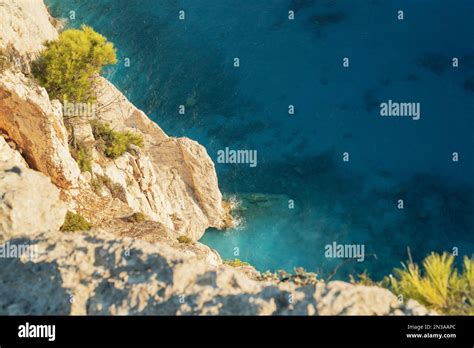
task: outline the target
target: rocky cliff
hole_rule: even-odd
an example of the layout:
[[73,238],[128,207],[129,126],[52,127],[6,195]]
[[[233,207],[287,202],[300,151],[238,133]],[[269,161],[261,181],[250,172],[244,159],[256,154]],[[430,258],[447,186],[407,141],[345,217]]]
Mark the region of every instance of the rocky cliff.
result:
[[[375,287],[356,286],[341,282],[320,283],[316,285],[300,286],[251,280],[244,272],[223,264],[219,254],[197,241],[208,227],[224,228],[230,219],[224,208],[213,163],[202,146],[187,138],[168,137],[160,127],[134,106],[112,84],[100,77],[96,78],[97,110],[94,118],[110,125],[112,129],[132,131],[143,136],[144,146],[110,161],[94,152],[91,170],[82,174],[69,148],[71,134],[81,142],[95,141],[89,119],[66,124],[60,101],[50,100],[47,93],[30,74],[30,63],[42,49],[43,41],[57,38],[55,23],[40,0],[8,0],[1,3],[0,26],[0,46],[2,62],[0,66],[0,242],[4,243],[0,260],[0,314],[310,314],[427,314],[426,310],[413,301],[401,304],[388,290]],[[94,227],[91,231],[68,233],[59,231],[68,210],[78,212],[93,223]],[[26,245],[33,253],[6,256],[6,250],[17,250]],[[142,222],[128,219],[137,211],[147,216]],[[108,183],[99,189],[93,184],[100,178]],[[184,243],[176,239],[185,235]]]
[[[104,219],[97,221],[96,207],[91,202],[91,195],[103,207],[112,204],[113,199],[120,199],[132,211],[144,213],[150,220],[160,222],[177,236],[184,235],[197,241],[208,227],[224,228],[228,218],[224,210],[214,165],[203,147],[190,139],[169,137],[142,112],[135,107],[111,84],[99,76],[96,82],[97,100],[96,113],[83,118],[72,118],[65,127],[63,108],[59,100],[50,100],[45,89],[39,86],[30,74],[29,62],[37,56],[45,41],[57,38],[58,34],[42,1],[16,0],[2,3],[0,47],[5,64],[0,78],[0,131],[10,144],[20,152],[30,167],[43,173],[51,178],[54,184],[63,189],[71,210],[79,211],[96,224],[100,224]],[[109,124],[112,129],[130,131],[142,135],[145,140],[145,147],[114,160],[108,160],[95,154],[91,173],[81,173],[69,150],[69,138],[73,133],[76,141],[95,141],[90,124],[93,119]],[[106,181],[115,189],[96,193],[91,187],[92,180],[98,177]]]
[[387,290],[375,287],[356,286],[342,282],[319,283],[315,285],[300,286],[290,283],[276,285],[270,282],[254,281],[241,272],[223,264],[208,248],[198,243],[182,246],[167,237],[167,230],[156,225],[134,226],[142,233],[151,232],[151,243],[140,238],[118,237],[100,228],[81,233],[66,233],[57,231],[66,211],[65,204],[59,200],[59,191],[45,175],[27,168],[23,159],[0,137],[0,202],[1,240],[8,240],[8,251],[27,245],[31,252],[20,257],[0,258],[0,314],[132,314],[181,315],[195,314],[206,315],[226,314],[255,315],[324,315],[357,314],[377,315],[426,314],[426,310],[412,300],[400,305],[395,296]]

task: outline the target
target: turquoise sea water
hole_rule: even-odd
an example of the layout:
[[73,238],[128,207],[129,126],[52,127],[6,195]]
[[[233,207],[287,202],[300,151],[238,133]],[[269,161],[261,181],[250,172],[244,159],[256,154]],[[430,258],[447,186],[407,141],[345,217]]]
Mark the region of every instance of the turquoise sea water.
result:
[[[67,18],[73,10],[76,18],[67,25],[77,27],[84,23],[91,25],[117,45],[120,64],[107,69],[106,76],[170,135],[191,137],[204,145],[216,163],[218,151],[225,148],[258,150],[258,165],[254,169],[244,164],[216,164],[221,190],[241,203],[236,212],[242,222],[237,228],[226,232],[208,230],[202,241],[218,250],[224,258],[234,258],[235,247],[239,249],[239,258],[256,266],[259,270],[304,267],[327,276],[338,266],[337,279],[367,269],[374,278],[380,278],[407,258],[407,246],[417,261],[430,252],[457,249],[461,255],[474,253],[473,157],[474,141],[474,1],[403,0],[253,0],[47,0],[54,16]],[[333,242],[364,244],[366,256],[363,263],[324,258],[324,246]],[[421,119],[379,117],[379,103],[389,100],[421,103]],[[178,10],[186,11],[186,21],[178,21]],[[295,10],[296,20],[288,21],[288,10]],[[178,107],[186,104],[186,115],[178,115]],[[452,57],[459,57],[459,67],[452,68]],[[451,160],[452,152],[459,152],[459,163]],[[350,58],[350,67],[343,68],[343,57]],[[289,104],[295,105],[295,115],[288,115]],[[398,199],[404,199],[404,210],[397,209]],[[397,20],[397,12],[404,10],[404,21]],[[240,58],[240,68],[233,67],[234,57]],[[349,152],[350,162],[342,161],[344,152]],[[130,58],[131,67],[124,67],[124,58]],[[294,200],[294,209],[289,209],[289,200]]]

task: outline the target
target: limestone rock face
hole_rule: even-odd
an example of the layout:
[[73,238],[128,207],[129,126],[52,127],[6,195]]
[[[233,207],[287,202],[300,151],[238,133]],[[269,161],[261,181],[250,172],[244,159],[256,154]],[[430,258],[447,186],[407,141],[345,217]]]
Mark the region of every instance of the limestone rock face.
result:
[[[45,90],[28,77],[28,70],[14,66],[0,75],[0,243],[7,242],[11,246],[28,244],[35,249],[34,257],[0,257],[0,314],[29,315],[63,314],[246,315],[334,315],[357,314],[378,315],[427,314],[427,310],[412,300],[400,305],[395,296],[386,289],[351,285],[343,282],[332,282],[300,287],[290,283],[276,284],[252,280],[243,272],[223,264],[217,252],[196,241],[209,226],[222,228],[226,218],[214,165],[203,147],[190,139],[169,137],[141,111],[136,108],[111,84],[103,78],[98,78],[96,88],[98,93],[97,118],[118,130],[128,130],[142,134],[145,140],[144,148],[125,154],[113,161],[96,156],[90,173],[79,173],[79,168],[71,156],[61,106],[58,101],[50,101]],[[56,38],[57,33],[42,1],[38,0],[0,0],[0,48],[10,48],[28,63],[41,50],[43,41]],[[61,188],[62,199],[97,226],[89,232],[62,233],[59,229],[67,212],[57,187]],[[88,121],[71,125],[81,141],[95,142]],[[145,212],[153,221],[129,222],[126,217],[137,211]],[[94,193],[93,179],[103,177],[109,188]],[[190,237],[178,241],[176,237],[182,235]]]
[[0,3],[0,48],[12,56],[8,59],[13,59],[12,68],[0,73],[0,132],[16,145],[31,168],[38,170],[50,177],[54,184],[62,188],[67,188],[76,185],[80,172],[76,163],[70,155],[67,142],[67,133],[64,126],[61,106],[58,101],[51,102],[45,89],[39,87],[35,81],[24,75],[30,72],[29,64],[39,53],[44,47],[44,41],[57,39],[58,33],[53,25],[54,21],[49,15],[43,1],[29,0],[7,0]]
[[[128,238],[119,239],[115,236],[102,231],[87,234],[75,233],[68,234],[58,233],[40,234],[28,241],[38,250],[38,256],[30,261],[25,259],[0,259],[0,314],[39,314],[178,315],[378,315],[428,314],[427,310],[412,300],[405,305],[398,304],[396,297],[386,289],[374,287],[357,286],[342,282],[333,282],[301,287],[290,284],[276,284],[253,281],[242,273],[228,266],[222,265],[217,267],[162,243],[151,244],[140,240]],[[30,288],[41,288],[41,301],[35,296],[31,296]],[[25,282],[29,287],[14,287]],[[52,279],[47,283],[44,279]]]
[[51,102],[46,91],[30,79],[24,76],[21,72],[9,70],[0,75],[0,131],[15,143],[30,167],[39,171],[50,177],[54,184],[62,188],[68,188],[77,184],[80,171],[68,148],[68,136],[63,121],[61,104],[57,101]]
[[190,256],[204,261],[210,265],[215,266],[221,266],[223,262],[218,252],[199,242],[188,240],[184,242],[179,242],[168,228],[159,222],[153,221],[145,221],[137,223],[130,223],[124,222],[124,219],[113,219],[107,221],[107,224],[103,224],[100,228],[101,231],[114,234],[120,238],[129,237],[142,240],[154,244],[165,244],[178,251]]
[[[217,177],[214,165],[204,148],[198,143],[187,138],[178,138],[168,137],[158,125],[150,120],[145,114],[134,106],[109,81],[99,77],[96,88],[98,94],[97,117],[100,121],[109,123],[114,130],[127,130],[141,134],[145,140],[145,146],[138,156],[129,156],[108,166],[105,170],[106,174],[115,182],[123,185],[127,192],[127,199],[131,206],[147,214],[153,219],[161,222],[178,235],[185,235],[195,240],[199,239],[207,227],[223,228],[226,214],[222,205],[222,196],[219,190]],[[139,190],[135,189],[131,184],[128,189],[124,184],[125,177],[129,177],[132,172],[138,184]]]
[[[223,228],[227,217],[222,204],[222,196],[219,190],[214,164],[203,147],[190,139],[168,137],[161,128],[127,100],[125,96],[104,78],[98,77],[95,88],[97,93],[96,117],[101,121],[109,123],[114,130],[128,130],[142,134],[145,139],[145,147],[132,154],[128,153],[112,162],[96,156],[92,174],[86,173],[82,175],[68,148],[68,134],[64,124],[62,107],[58,101],[50,101],[45,90],[27,77],[29,69],[14,67],[0,74],[0,133],[13,142],[31,167],[49,176],[54,184],[69,191],[64,194],[71,198],[71,207],[78,205],[74,201],[85,185],[93,179],[95,174],[103,175],[114,187],[115,195],[133,210],[144,213],[151,219],[164,225],[176,236],[184,235],[197,241],[208,227]],[[45,41],[56,39],[58,34],[42,0],[9,0],[2,2],[0,48],[7,48],[14,51],[15,55],[29,62],[40,53]],[[94,139],[88,119],[79,118],[68,121],[70,132],[78,142],[93,144]]]
[[49,178],[40,173],[27,168],[24,161],[18,153],[9,147],[2,136],[0,138],[0,242],[13,237],[18,237],[32,235],[36,233],[59,229],[63,222],[66,212],[65,206],[59,199],[59,190],[51,183]]
[[28,62],[37,57],[38,52],[42,50],[45,41],[57,39],[58,33],[54,26],[55,21],[48,13],[45,5],[43,1],[33,0],[5,0],[0,3],[0,50],[9,51],[13,49],[17,55],[18,60],[17,65],[23,65],[24,61]]

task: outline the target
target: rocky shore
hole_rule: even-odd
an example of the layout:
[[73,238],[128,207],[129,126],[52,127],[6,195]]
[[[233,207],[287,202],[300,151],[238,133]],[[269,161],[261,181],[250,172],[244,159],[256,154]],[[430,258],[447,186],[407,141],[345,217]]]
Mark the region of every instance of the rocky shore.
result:
[[[54,40],[58,37],[57,22],[51,17],[42,1],[6,0],[0,14],[0,51],[3,59],[0,68],[0,242],[34,248],[36,257],[0,257],[0,314],[107,314],[210,315],[223,314],[246,315],[328,315],[351,314],[384,315],[425,315],[429,311],[412,300],[402,303],[386,289],[354,285],[338,281],[301,286],[290,283],[276,283],[253,280],[244,272],[223,263],[219,253],[198,242],[208,227],[223,229],[231,225],[231,217],[223,202],[214,165],[203,146],[190,139],[170,137],[103,77],[97,77],[95,83],[97,98],[95,120],[106,123],[114,130],[134,132],[144,138],[144,145],[113,160],[105,158],[97,151],[92,154],[92,169],[82,173],[71,153],[68,140],[71,134],[82,142],[95,142],[90,118],[85,122],[80,119],[65,126],[62,103],[57,100],[50,100],[47,91],[38,84],[31,74],[31,62],[38,57],[46,40]],[[60,230],[68,211],[80,214],[94,226],[91,230],[68,233]],[[139,222],[129,218],[138,212],[147,218]],[[96,178],[108,183],[98,188]]]

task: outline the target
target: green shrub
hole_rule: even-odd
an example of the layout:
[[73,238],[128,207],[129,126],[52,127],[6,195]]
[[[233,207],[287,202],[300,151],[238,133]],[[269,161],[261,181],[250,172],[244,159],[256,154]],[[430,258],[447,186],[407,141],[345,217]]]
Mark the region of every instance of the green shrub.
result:
[[107,184],[107,188],[108,188],[113,198],[116,198],[125,203],[128,203],[127,199],[127,195],[125,189],[119,183],[115,183],[111,182],[110,184]]
[[130,132],[113,131],[107,123],[91,122],[94,136],[97,141],[97,146],[98,150],[104,153],[108,157],[114,159],[118,158],[126,152],[132,151],[132,145],[139,147],[143,147],[144,143],[144,139],[141,135]]
[[127,221],[135,223],[138,223],[143,222],[149,220],[148,216],[141,212],[135,212],[127,218]]
[[76,145],[76,148],[72,147],[71,147],[70,151],[72,156],[76,161],[78,165],[82,172],[91,172],[92,170],[92,166],[93,160],[92,151],[91,147],[81,143],[80,143]]
[[235,267],[251,266],[250,265],[250,264],[241,260],[237,258],[233,260],[224,260],[223,263],[230,266]]
[[81,29],[70,29],[61,33],[57,41],[50,41],[45,44],[46,48],[41,55],[38,60],[34,62],[32,69],[34,75],[42,86],[46,88],[51,98],[70,101],[71,102],[92,102],[96,99],[93,92],[92,83],[93,77],[98,74],[104,66],[117,63],[115,48],[112,43],[108,42],[106,38],[96,32],[90,27],[82,25]]
[[135,181],[134,180],[132,177],[127,177],[126,180],[127,187],[129,187],[133,185]]
[[186,236],[182,235],[177,238],[178,242],[184,244],[192,244],[194,243],[192,239]]
[[352,275],[349,275],[349,279],[350,283],[358,285],[369,286],[376,286],[387,287],[388,283],[387,285],[384,281],[380,282],[377,282],[372,279],[366,270],[365,271],[357,275],[357,278]]
[[423,260],[421,269],[417,264],[410,261],[400,269],[395,269],[395,275],[391,277],[389,286],[393,292],[415,300],[427,307],[441,314],[474,315],[474,260],[467,257],[464,258],[463,271],[459,272],[453,265],[454,261],[454,257],[447,253],[440,254],[432,253]]
[[454,256],[448,253],[439,254],[432,253],[422,261],[422,267],[420,267],[411,260],[406,263],[402,263],[402,268],[394,269],[394,275],[386,276],[382,280],[377,282],[372,280],[366,272],[358,275],[358,281],[351,274],[350,279],[351,283],[360,285],[377,286],[387,288],[397,295],[401,295],[408,299],[413,299],[428,308],[440,314],[474,315],[474,260],[467,257],[464,258],[463,262],[462,273],[454,266]]
[[90,230],[93,226],[92,224],[88,222],[85,218],[78,214],[76,214],[70,211],[68,211],[66,215],[64,223],[62,227],[61,226],[61,231],[68,232],[81,231],[85,231]]
[[11,59],[9,55],[4,49],[0,49],[0,73],[1,73],[9,69],[12,65]]
[[125,189],[119,183],[115,183],[107,176],[98,175],[90,181],[91,187],[94,192],[99,196],[105,186],[109,191],[112,197],[120,200],[125,203],[128,203]]
[[91,179],[90,184],[93,192],[99,195],[101,194],[103,189],[105,186],[104,182],[102,178],[103,177],[95,177]]

